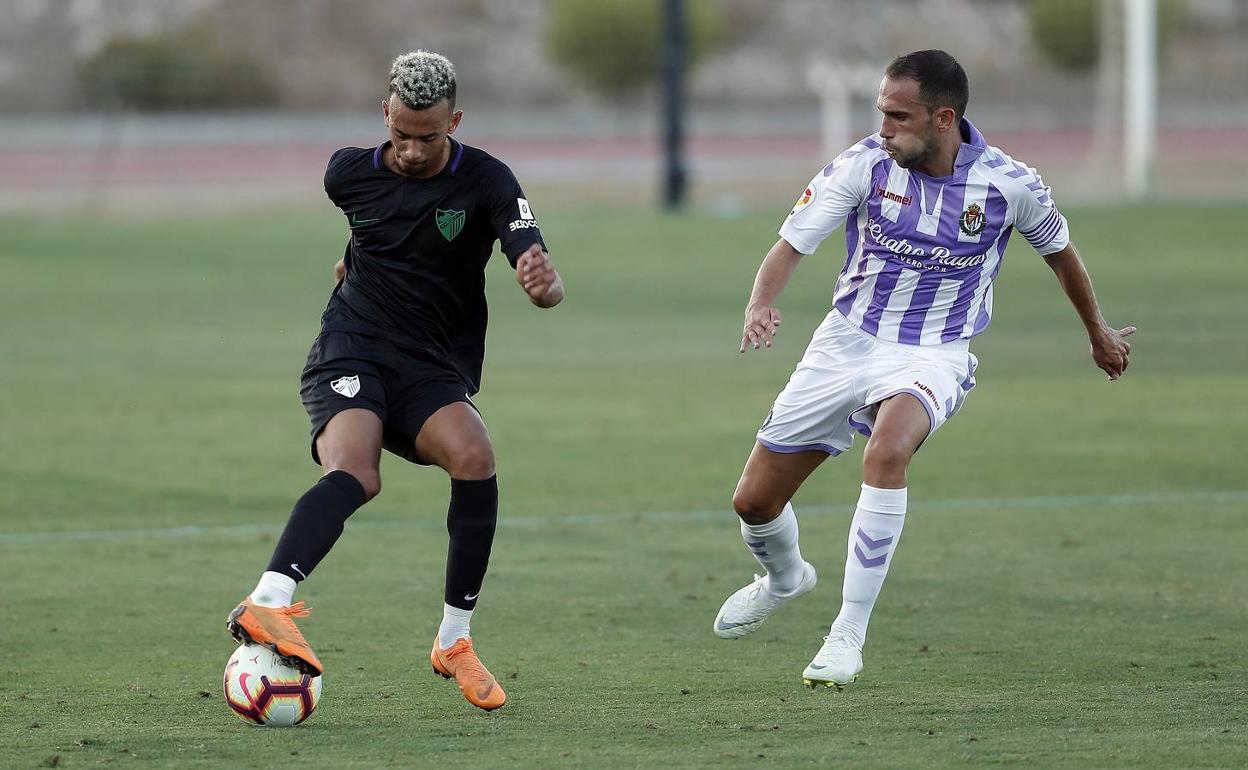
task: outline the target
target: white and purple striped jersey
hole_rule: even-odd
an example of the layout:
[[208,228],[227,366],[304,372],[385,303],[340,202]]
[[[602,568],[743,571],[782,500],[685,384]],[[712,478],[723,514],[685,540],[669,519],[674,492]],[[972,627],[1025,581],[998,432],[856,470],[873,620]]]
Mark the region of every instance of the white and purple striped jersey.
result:
[[973,338],[987,327],[992,313],[992,285],[1012,230],[1017,229],[1041,256],[1062,250],[1069,242],[1068,226],[1036,170],[1016,161],[989,144],[967,119],[960,124],[963,137],[952,176],[936,178],[898,166],[883,149],[879,133],[863,140],[836,157],[810,183],[779,230],[779,234],[801,254],[811,254],[828,235],[844,222],[848,254],[834,293],[833,306],[853,324],[881,340],[911,345],[935,345]]

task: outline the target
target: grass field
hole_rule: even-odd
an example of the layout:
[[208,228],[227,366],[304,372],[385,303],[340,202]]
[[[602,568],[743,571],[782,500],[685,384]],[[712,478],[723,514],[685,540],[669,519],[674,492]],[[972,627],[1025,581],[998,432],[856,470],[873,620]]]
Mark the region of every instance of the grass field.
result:
[[426,654],[440,613],[448,484],[440,473],[385,458],[383,495],[356,514],[335,551],[299,592],[316,610],[303,626],[327,666],[324,701],[309,723],[288,731],[248,728],[223,705],[219,676],[231,649],[224,615],[254,583],[294,499],[315,480],[296,383],[345,233],[338,217],[320,214],[127,224],[66,220],[0,222],[0,358],[5,396],[0,441],[0,767],[827,767],[831,766],[1238,767],[1248,765],[1246,446],[1244,311],[1248,282],[1242,251],[1243,206],[1161,206],[1067,211],[1111,322],[1140,326],[1130,373],[1113,385],[1091,364],[1079,326],[1043,262],[1016,238],[997,289],[995,324],[977,344],[979,384],[962,413],[921,451],[912,472],[910,522],[871,625],[864,679],[842,693],[804,691],[799,676],[837,610],[845,534],[859,482],[859,451],[826,464],[797,499],[805,552],[824,577],[818,591],[782,611],[755,637],[726,643],[709,632],[715,610],[757,567],[740,540],[728,500],[755,430],[825,310],[844,247],[834,235],[784,295],[785,327],[776,350],[738,356],[740,308],[777,223],[775,212],[733,220],[590,211],[545,215],[542,226],[568,284],[568,302],[548,314],[529,307],[500,260],[491,266],[491,346],[480,403],[498,447],[503,503],[494,559],[473,629],[480,651],[511,694],[505,710],[482,714],[429,671]]

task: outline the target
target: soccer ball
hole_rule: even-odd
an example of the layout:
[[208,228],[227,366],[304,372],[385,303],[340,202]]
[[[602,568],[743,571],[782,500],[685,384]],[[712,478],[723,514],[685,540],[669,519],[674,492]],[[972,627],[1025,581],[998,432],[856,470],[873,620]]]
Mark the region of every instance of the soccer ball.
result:
[[230,708],[242,719],[252,724],[276,727],[286,727],[299,724],[310,716],[318,704],[322,689],[322,677],[312,677],[284,664],[272,649],[256,644],[241,644],[232,655],[226,665],[223,684],[225,699]]

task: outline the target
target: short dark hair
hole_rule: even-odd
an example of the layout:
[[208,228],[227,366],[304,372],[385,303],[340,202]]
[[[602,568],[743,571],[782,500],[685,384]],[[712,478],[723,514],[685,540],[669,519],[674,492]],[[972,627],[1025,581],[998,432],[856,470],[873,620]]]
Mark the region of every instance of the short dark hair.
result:
[[969,100],[969,83],[965,71],[956,59],[943,50],[929,49],[902,55],[893,60],[886,69],[886,75],[891,78],[911,78],[918,82],[920,89],[920,97],[930,108],[951,107],[959,118],[963,117]]

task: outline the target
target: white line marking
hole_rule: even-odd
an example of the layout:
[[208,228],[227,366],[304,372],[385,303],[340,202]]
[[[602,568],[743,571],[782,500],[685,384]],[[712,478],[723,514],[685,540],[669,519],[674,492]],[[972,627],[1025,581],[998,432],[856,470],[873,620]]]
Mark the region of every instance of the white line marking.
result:
[[[1127,494],[979,498],[914,501],[910,504],[911,511],[938,510],[993,509],[1018,510],[1089,506],[1122,506],[1201,502],[1214,503],[1248,503],[1248,490],[1226,490]],[[88,541],[112,541],[201,537],[223,537],[260,534],[281,533],[284,523],[217,525],[83,531],[79,530],[0,533],[0,545],[18,545]],[[687,511],[666,511],[558,516],[543,515],[500,517],[499,526],[510,528],[540,527],[562,524],[596,525],[639,521],[690,521],[734,518],[730,506],[718,509]],[[445,523],[440,520],[362,520],[348,520],[347,527],[352,530],[443,529]],[[837,505],[802,505],[797,508],[801,515],[821,515],[833,513],[852,513],[853,503],[848,501]]]

